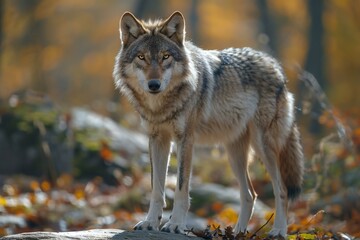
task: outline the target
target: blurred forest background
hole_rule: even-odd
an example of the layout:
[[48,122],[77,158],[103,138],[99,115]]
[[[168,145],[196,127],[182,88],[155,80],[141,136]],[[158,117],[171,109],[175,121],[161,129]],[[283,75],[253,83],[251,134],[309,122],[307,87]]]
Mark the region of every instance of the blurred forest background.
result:
[[[167,0],[106,1],[94,0],[0,0],[0,235],[33,230],[52,230],[61,231],[100,227],[131,228],[146,212],[150,193],[147,141],[137,115],[124,98],[114,88],[112,73],[115,56],[120,47],[118,23],[120,17],[126,10],[141,18],[167,18],[174,10],[180,10],[186,18],[187,38],[204,49],[220,49],[230,47],[250,47],[268,52],[280,60],[289,79],[289,88],[296,96],[296,112],[302,135],[306,159],[306,173],[303,196],[293,206],[289,230],[294,232],[312,229],[323,229],[324,233],[342,231],[360,237],[360,59],[360,1],[354,0],[254,0],[207,0]],[[229,194],[237,185],[226,160],[226,155],[221,147],[202,147],[196,149],[194,164],[192,219],[205,226],[212,223],[224,226],[236,222],[238,196]],[[260,163],[256,162],[250,168],[256,189],[263,204],[249,228],[254,230],[265,221],[271,211],[272,201],[271,185],[268,176]],[[172,156],[166,194],[168,199],[172,200],[177,160]],[[230,191],[225,191],[223,185]]]

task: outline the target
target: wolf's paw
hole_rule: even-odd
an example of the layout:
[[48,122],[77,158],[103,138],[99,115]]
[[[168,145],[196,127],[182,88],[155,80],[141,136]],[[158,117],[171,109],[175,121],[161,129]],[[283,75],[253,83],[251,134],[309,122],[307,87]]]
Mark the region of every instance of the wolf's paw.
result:
[[286,239],[287,233],[287,229],[285,228],[272,228],[268,235],[272,237],[278,237],[280,239]]
[[235,228],[234,226],[234,231],[236,234],[241,233],[246,233],[246,226],[241,226],[238,224],[236,224]]
[[161,231],[170,233],[185,234],[185,228],[186,228],[184,224],[180,224],[167,222],[161,229]]
[[141,221],[134,226],[134,230],[149,230],[147,231],[155,230],[159,230],[159,223],[160,225],[159,221],[152,221],[144,220],[146,221]]

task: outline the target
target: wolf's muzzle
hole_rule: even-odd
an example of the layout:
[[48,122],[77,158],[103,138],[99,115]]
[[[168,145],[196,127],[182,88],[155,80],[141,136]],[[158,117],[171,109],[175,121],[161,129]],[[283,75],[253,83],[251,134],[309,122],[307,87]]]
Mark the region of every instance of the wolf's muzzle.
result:
[[161,81],[160,83],[160,81],[156,79],[153,79],[148,82],[148,87],[150,91],[150,93],[156,93],[160,92]]

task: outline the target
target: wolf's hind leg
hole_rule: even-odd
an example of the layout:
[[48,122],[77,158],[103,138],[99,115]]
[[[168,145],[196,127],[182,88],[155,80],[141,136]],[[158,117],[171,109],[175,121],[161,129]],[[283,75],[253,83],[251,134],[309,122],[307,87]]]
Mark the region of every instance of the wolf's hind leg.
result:
[[149,145],[150,157],[152,172],[152,190],[150,203],[150,207],[146,219],[136,224],[134,228],[136,230],[158,230],[162,216],[163,211],[163,207],[165,207],[165,196],[164,191],[165,181],[167,173],[168,164],[170,149],[170,137],[166,134],[161,134],[149,138]]
[[254,204],[257,196],[254,190],[249,177],[248,170],[248,162],[249,140],[249,132],[247,129],[240,138],[233,142],[226,145],[228,155],[231,166],[240,186],[240,210],[238,219],[237,223],[235,227],[235,233],[244,232],[246,231],[249,220],[252,216]]
[[287,190],[282,179],[278,160],[279,154],[277,151],[278,147],[277,147],[275,142],[269,137],[265,134],[260,138],[262,139],[260,147],[260,151],[258,153],[264,164],[271,178],[272,182],[273,190],[275,198],[275,211],[276,209],[274,224],[269,234],[271,236],[280,236],[286,237],[287,233],[287,211],[288,205],[287,194]]

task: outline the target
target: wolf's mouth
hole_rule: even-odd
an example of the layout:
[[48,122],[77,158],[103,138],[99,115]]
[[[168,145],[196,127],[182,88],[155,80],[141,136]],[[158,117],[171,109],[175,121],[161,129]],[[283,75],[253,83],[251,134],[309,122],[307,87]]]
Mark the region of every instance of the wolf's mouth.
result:
[[149,93],[153,94],[157,94],[161,92],[160,90],[149,90]]

